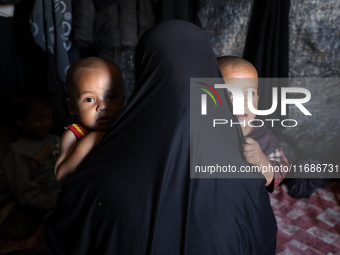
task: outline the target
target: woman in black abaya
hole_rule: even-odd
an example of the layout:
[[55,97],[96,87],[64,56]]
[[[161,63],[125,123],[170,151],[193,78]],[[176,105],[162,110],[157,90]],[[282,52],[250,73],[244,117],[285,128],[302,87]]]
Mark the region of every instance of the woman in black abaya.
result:
[[[82,164],[78,171],[64,182],[58,201],[47,228],[47,246],[50,254],[120,254],[152,254],[156,255],[199,254],[275,254],[276,224],[271,208],[263,177],[251,179],[190,179],[190,163],[196,164],[213,154],[200,142],[200,131],[191,133],[194,152],[190,151],[190,100],[189,93],[190,78],[196,77],[215,78],[222,77],[210,44],[201,29],[194,25],[183,21],[168,21],[157,25],[145,33],[140,40],[136,49],[136,88],[124,111],[108,133]],[[220,156],[217,163],[226,163],[239,167],[245,164],[239,151],[243,138],[239,128],[229,129],[219,129],[209,136],[210,141],[223,141],[223,146],[216,144]],[[232,117],[229,98],[222,98],[224,105],[223,112],[228,120]]]

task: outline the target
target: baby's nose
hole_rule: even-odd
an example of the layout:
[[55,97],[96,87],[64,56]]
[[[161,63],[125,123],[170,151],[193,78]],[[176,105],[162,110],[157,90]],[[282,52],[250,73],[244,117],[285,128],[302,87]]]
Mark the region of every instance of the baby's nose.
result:
[[97,111],[99,112],[107,110],[107,105],[105,101],[106,100],[101,100],[98,105],[97,107]]

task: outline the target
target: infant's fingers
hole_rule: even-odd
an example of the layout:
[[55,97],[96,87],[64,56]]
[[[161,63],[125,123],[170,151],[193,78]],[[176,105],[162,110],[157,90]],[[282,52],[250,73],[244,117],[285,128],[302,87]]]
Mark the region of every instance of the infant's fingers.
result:
[[243,155],[245,158],[249,157],[253,157],[254,156],[252,152],[250,151],[245,151],[243,154]]
[[243,151],[252,151],[253,150],[253,146],[250,144],[244,144],[242,147]]
[[245,137],[245,140],[247,144],[253,144],[255,140],[249,137]]

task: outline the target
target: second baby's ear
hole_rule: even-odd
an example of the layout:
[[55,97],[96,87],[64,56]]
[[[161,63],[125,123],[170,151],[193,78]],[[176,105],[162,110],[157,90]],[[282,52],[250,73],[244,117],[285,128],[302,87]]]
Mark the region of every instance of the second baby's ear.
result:
[[72,115],[76,115],[76,111],[74,105],[71,100],[70,98],[66,98],[66,100],[70,114]]

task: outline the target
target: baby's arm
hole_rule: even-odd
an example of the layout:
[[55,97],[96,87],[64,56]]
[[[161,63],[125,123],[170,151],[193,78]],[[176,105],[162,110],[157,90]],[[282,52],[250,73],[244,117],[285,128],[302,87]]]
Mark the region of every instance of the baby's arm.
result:
[[76,137],[71,130],[67,129],[63,134],[61,138],[61,140],[59,156],[56,162],[55,167],[55,174],[58,181],[61,181],[66,174],[67,170],[59,166],[63,163],[64,163],[65,159],[68,158],[73,151],[75,147],[78,143],[78,141]]
[[83,138],[79,142],[71,130],[66,130],[63,135],[61,141],[60,152],[59,157],[56,163],[55,170],[56,177],[59,182],[62,182],[66,177],[75,172],[77,168],[93,148],[97,145],[104,135],[104,132],[94,131],[88,134]]
[[263,172],[261,167],[266,167],[266,169],[270,169],[271,163],[267,157],[262,151],[259,144],[253,139],[249,137],[245,137],[246,144],[243,145],[243,155],[246,161],[247,162],[257,166],[265,177],[267,181],[265,187],[269,186],[273,180],[274,176],[274,172],[267,171]]

